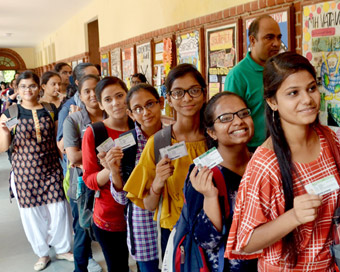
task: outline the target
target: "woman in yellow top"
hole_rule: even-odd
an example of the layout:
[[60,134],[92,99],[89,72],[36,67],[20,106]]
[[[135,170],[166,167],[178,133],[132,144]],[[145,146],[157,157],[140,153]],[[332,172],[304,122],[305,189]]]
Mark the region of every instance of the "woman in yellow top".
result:
[[141,207],[152,211],[156,209],[155,218],[157,218],[160,198],[162,202],[160,214],[161,237],[162,253],[164,254],[167,241],[171,230],[174,226],[179,218],[184,201],[183,190],[184,182],[190,165],[196,157],[202,154],[207,150],[206,139],[204,135],[203,120],[203,113],[206,100],[206,84],[202,76],[193,65],[187,64],[180,64],[170,71],[165,83],[167,91],[167,98],[170,106],[174,108],[177,114],[177,120],[171,129],[171,145],[184,141],[189,155],[171,161],[168,157],[162,158],[156,165],[154,150],[154,136],[150,137],[144,149],[138,165],[134,169],[123,189],[128,192],[127,196],[132,202]]

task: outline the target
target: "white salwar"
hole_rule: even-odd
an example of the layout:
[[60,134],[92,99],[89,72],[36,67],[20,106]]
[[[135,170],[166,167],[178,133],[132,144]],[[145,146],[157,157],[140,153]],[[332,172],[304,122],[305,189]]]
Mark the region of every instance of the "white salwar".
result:
[[49,256],[50,245],[54,247],[56,254],[61,254],[69,252],[71,249],[72,235],[71,228],[70,212],[67,201],[58,202],[40,206],[29,208],[24,208],[20,207],[17,196],[13,173],[11,173],[11,187],[18,204],[21,219],[26,236],[35,254],[40,257]]

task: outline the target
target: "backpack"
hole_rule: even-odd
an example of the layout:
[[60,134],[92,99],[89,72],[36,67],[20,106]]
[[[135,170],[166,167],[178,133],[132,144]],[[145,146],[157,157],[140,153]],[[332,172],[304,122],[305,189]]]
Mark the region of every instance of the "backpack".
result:
[[[14,142],[16,130],[16,124],[15,126],[11,132],[11,143],[7,151],[9,161],[12,163],[12,155],[14,147]],[[10,119],[14,118],[18,118],[19,115],[18,104],[12,104],[8,109],[9,113],[9,117]],[[50,103],[44,102],[39,103],[43,106],[43,107],[49,114],[53,122],[54,122],[55,118],[53,109]]]
[[[203,204],[204,196],[197,193],[197,196],[185,200],[185,204],[180,217],[175,227],[175,233],[173,237],[173,255],[170,253],[173,258],[172,267],[175,272],[185,271],[188,272],[193,271],[206,272],[210,271],[204,250],[196,243],[192,227],[197,219],[197,212],[203,208]],[[216,166],[211,169],[213,172],[213,181],[219,192],[219,200],[222,216],[229,217],[229,205],[226,184],[221,170]],[[192,187],[191,183],[184,186],[184,195],[190,186]],[[193,164],[190,168],[188,174],[193,168]]]
[[[123,181],[125,182],[127,181],[135,166],[135,160],[137,153],[137,144],[135,145],[123,150],[124,155],[121,164],[122,168]],[[171,126],[169,126],[155,133],[154,138],[154,148],[155,160],[156,164],[160,159],[160,155],[159,150],[160,149],[166,146],[171,145]],[[131,254],[135,256],[135,247],[133,230],[132,225],[132,218],[133,214],[132,203],[129,199],[126,208],[126,213],[128,210],[128,215],[127,215],[129,227],[130,241],[130,246]],[[136,143],[137,143],[137,136],[136,131],[137,130],[133,129],[120,135],[120,137],[127,134],[132,133],[135,139]]]

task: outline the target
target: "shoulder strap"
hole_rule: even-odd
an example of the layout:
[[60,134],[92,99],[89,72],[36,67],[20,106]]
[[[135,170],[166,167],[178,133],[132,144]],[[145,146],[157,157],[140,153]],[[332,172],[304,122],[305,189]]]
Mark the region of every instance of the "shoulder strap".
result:
[[225,180],[223,175],[221,171],[218,167],[219,166],[216,166],[211,169],[213,172],[213,176],[215,183],[216,187],[217,187],[219,192],[219,196],[223,197],[224,204],[225,218],[228,218],[230,213],[230,209],[228,199],[227,189]]
[[170,125],[163,128],[163,129],[157,132],[154,136],[154,147],[155,163],[157,164],[160,160],[161,159],[159,149],[160,149],[169,145],[171,145],[171,137],[172,125]]
[[51,116],[53,123],[55,119],[54,116],[54,112],[52,107],[50,103],[45,102],[41,102],[41,103],[44,108],[49,114]]
[[[104,124],[103,122],[97,122],[89,125],[91,128],[94,136],[95,144],[96,149],[97,147],[108,138],[108,134]],[[96,151],[96,153],[98,153],[97,148]]]
[[136,142],[136,145],[130,147],[123,150],[124,155],[122,161],[121,165],[122,167],[123,181],[127,181],[135,166],[135,161],[137,153],[138,144],[137,139],[137,134],[135,129],[133,129],[123,133],[118,137],[120,137],[127,134],[132,133],[133,136]]

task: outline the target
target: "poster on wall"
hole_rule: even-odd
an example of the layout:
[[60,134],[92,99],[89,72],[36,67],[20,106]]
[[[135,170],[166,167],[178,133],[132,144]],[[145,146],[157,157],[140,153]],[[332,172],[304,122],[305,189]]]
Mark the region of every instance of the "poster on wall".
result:
[[[290,37],[294,36],[293,31],[290,24],[291,20],[291,15],[290,8],[286,8],[274,11],[273,11],[269,13],[263,13],[269,15],[278,23],[282,35],[280,52],[284,52],[293,49],[293,41]],[[244,57],[249,50],[250,52],[250,44],[248,34],[248,32],[250,25],[259,15],[256,16],[248,17],[244,19],[244,32],[243,30],[244,36],[244,51],[243,49]]]
[[130,76],[134,74],[134,47],[130,47],[122,50],[122,58],[123,76],[123,80],[127,85],[129,88],[130,84]]
[[104,77],[109,76],[109,53],[107,52],[108,53],[101,54],[101,75]]
[[77,66],[78,62],[79,61],[76,60],[72,61],[71,66],[72,66],[72,70],[75,70],[73,69]]
[[185,63],[189,63],[194,65],[200,72],[201,70],[200,49],[200,32],[197,30],[195,30],[190,32],[178,35],[177,34],[176,40],[177,60],[177,64]]
[[121,67],[121,50],[120,48],[116,48],[112,50],[111,51],[111,75],[120,78],[122,78]]
[[328,1],[320,3],[304,6],[302,14],[302,48],[303,54],[315,67],[317,74],[317,79],[321,96],[321,101],[319,118],[322,124],[330,126],[334,130],[339,129],[340,123],[340,73],[339,69],[340,63],[340,27],[339,23],[340,13],[340,3],[337,1]]
[[145,75],[147,80],[151,85],[152,83],[152,62],[151,57],[152,59],[151,48],[151,44],[152,43],[149,42],[136,46],[137,66],[137,72]]
[[209,97],[211,97],[216,94],[224,90],[224,86],[225,78],[228,73],[235,65],[237,61],[238,52],[237,35],[237,23],[227,25],[214,28],[206,29],[206,47],[207,79],[208,83]]

